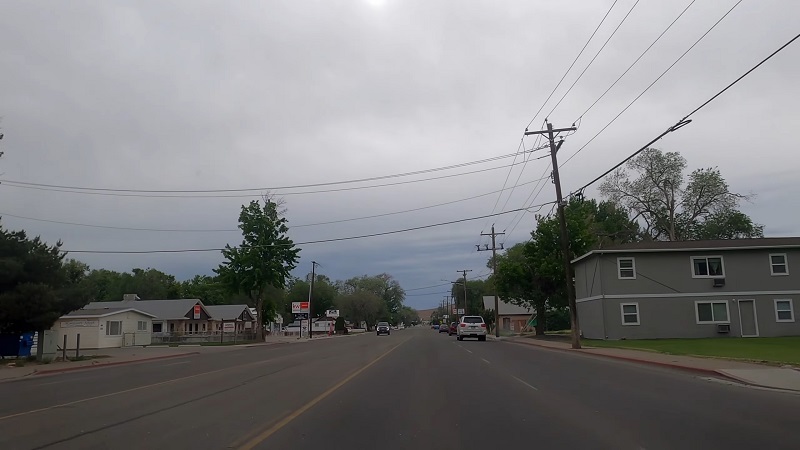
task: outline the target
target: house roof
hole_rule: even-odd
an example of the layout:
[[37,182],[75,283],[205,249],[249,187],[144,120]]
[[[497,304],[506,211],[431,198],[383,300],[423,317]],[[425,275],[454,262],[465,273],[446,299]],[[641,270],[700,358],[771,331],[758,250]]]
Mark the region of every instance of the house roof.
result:
[[128,300],[112,302],[91,302],[82,309],[101,309],[124,308],[134,308],[148,313],[159,319],[168,320],[175,320],[186,319],[186,314],[190,312],[195,304],[199,303],[209,316],[211,315],[199,299],[176,299],[172,300]]
[[126,307],[121,307],[117,308],[84,309],[75,310],[61,317],[73,319],[82,318],[98,318],[113,315],[119,313],[131,311],[148,317],[155,317],[154,315],[134,308]]
[[[501,299],[499,299],[498,306],[498,315],[528,315],[532,314],[532,310],[524,307],[505,302]],[[489,310],[489,309],[494,310],[495,307],[494,302],[494,296],[483,296],[484,309]]]
[[617,253],[626,253],[673,252],[701,251],[714,250],[770,249],[789,248],[800,248],[800,237],[769,237],[764,238],[729,239],[717,240],[675,241],[645,241],[615,245],[604,249],[593,250],[573,260],[572,263],[576,263],[594,254]]
[[241,304],[239,305],[209,305],[205,307],[212,319],[219,320],[234,320],[239,318],[244,311],[252,318],[249,320],[256,320],[252,315],[250,308],[247,305]]

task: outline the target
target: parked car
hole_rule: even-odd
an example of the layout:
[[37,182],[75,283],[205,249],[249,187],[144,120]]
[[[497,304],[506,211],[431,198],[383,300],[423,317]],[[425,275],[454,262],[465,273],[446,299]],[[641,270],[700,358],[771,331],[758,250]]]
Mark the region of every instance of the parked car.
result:
[[458,333],[457,332],[458,324],[455,322],[451,322],[449,326],[449,330],[448,335],[451,336]]
[[433,324],[431,328],[435,330],[439,330],[440,326],[439,324]]
[[441,324],[438,331],[440,333],[449,333],[449,326],[446,324]]
[[391,328],[389,324],[386,322],[378,322],[377,326],[376,327],[376,333],[379,337],[382,334],[390,335]]
[[463,316],[460,321],[457,331],[457,339],[462,342],[465,337],[474,337],[481,341],[485,341],[487,334],[487,326],[482,316]]

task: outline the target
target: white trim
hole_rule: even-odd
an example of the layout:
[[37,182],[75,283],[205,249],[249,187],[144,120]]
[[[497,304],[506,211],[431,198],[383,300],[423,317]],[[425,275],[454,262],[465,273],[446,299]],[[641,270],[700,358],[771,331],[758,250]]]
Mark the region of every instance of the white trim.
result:
[[[788,257],[786,253],[770,253],[768,256],[769,260],[770,272],[771,276],[788,276],[789,274]],[[784,260],[783,264],[785,268],[785,273],[778,273],[774,272],[774,266],[772,260],[772,256],[783,256]]]
[[697,297],[721,297],[762,296],[767,295],[771,296],[780,295],[800,295],[800,290],[787,290],[783,291],[754,291],[732,292],[712,292],[690,293],[674,293],[652,294],[608,294],[598,295],[590,297],[586,297],[575,300],[578,302],[583,302],[601,299],[631,299],[654,298],[674,298]]
[[[778,299],[774,299],[774,306],[776,322],[779,323],[791,323],[795,322],[794,308],[794,304],[793,299],[787,298],[780,298]],[[791,320],[783,320],[779,318],[777,306],[778,302],[789,302],[790,309],[789,310],[791,314]]]
[[[690,256],[690,266],[692,278],[697,279],[708,279],[725,278],[725,274],[724,259],[721,255],[703,255],[699,256]],[[710,265],[708,262],[708,258],[719,258],[722,271],[722,275],[699,275],[695,274],[694,267],[695,269],[694,262],[697,259],[705,259],[706,261],[707,270],[710,274]]]
[[[636,266],[634,257],[617,257],[617,271],[618,279],[623,280],[636,280]],[[633,277],[623,277],[621,274],[620,260],[631,260],[631,269],[633,273]],[[628,270],[627,268],[624,270]]]
[[[639,306],[638,302],[631,302],[629,303],[621,303],[620,306],[622,326],[636,326],[640,325],[640,313]],[[624,311],[625,306],[636,306],[636,322],[625,322],[625,318],[626,314]],[[632,315],[632,313],[628,313],[627,315]]]
[[[757,311],[755,299],[736,299],[739,316],[740,334],[741,337],[759,337],[759,329],[758,324]],[[751,335],[743,335],[743,328],[741,302],[752,302],[753,314],[754,316],[755,334]]]
[[[729,304],[728,300],[706,300],[702,301],[695,301],[695,306],[696,322],[698,325],[717,324],[730,324],[730,311]],[[721,321],[713,320],[713,303],[724,303],[726,307],[727,320]],[[698,304],[712,304],[712,321],[700,321],[699,318]]]
[[[60,317],[59,319],[71,319],[76,318],[80,319],[91,318],[101,318],[109,316],[126,312],[135,312],[148,317],[152,318],[156,318],[156,316],[152,314],[144,312],[140,310],[132,308],[120,310],[119,311],[109,312],[102,314],[93,314],[71,315],[65,315]],[[79,309],[75,311],[80,311]]]
[[592,250],[572,260],[571,263],[575,263],[589,256],[596,254],[629,253],[651,253],[674,252],[714,252],[723,251],[746,250],[763,250],[786,249],[795,249],[800,248],[800,245],[788,244],[790,245],[764,245],[750,246],[728,247],[708,247],[686,248],[678,248],[656,249],[651,248],[637,249],[618,249]]

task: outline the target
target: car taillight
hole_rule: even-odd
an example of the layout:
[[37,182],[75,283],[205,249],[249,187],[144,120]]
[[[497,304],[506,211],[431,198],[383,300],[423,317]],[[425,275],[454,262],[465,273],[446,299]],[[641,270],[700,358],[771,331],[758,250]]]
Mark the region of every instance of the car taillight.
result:
[[484,328],[486,328],[486,324],[485,323],[481,323],[481,327]]
[[460,326],[462,327],[466,327],[466,324],[465,323],[461,323]]

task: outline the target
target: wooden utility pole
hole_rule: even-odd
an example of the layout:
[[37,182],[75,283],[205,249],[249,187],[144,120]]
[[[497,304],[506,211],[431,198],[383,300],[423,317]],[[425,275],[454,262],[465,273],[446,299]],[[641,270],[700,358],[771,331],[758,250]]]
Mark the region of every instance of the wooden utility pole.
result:
[[[463,270],[459,270],[456,272],[462,273],[463,277],[464,291],[464,314],[462,315],[468,315],[468,309],[467,305],[468,301],[467,296],[467,275],[466,277],[467,272],[471,272],[473,270],[469,269],[461,269]],[[456,300],[456,309],[458,309],[458,305]]]
[[563,200],[557,160],[557,153],[563,143],[563,138],[556,145],[555,140],[555,133],[574,131],[577,129],[573,126],[568,128],[554,129],[551,122],[547,122],[547,130],[535,131],[525,131],[525,135],[542,134],[547,133],[551,152],[553,182],[556,188],[556,196],[561,239],[561,246],[565,277],[567,297],[569,307],[571,327],[572,348],[577,349],[581,348],[576,307],[576,303],[570,259],[570,254],[569,237],[565,214],[565,203]]
[[312,297],[314,285],[315,275],[315,269],[318,264],[316,261],[312,261],[312,271],[310,283],[309,296],[308,300],[309,308],[308,312],[309,328],[309,339],[313,338],[313,327],[312,304]]
[[[492,246],[490,250],[486,244],[483,250],[477,244],[478,251],[485,251],[492,250],[492,266],[493,274],[496,280],[496,271],[497,267],[496,260],[496,250],[497,250],[495,238],[499,235],[504,235],[504,233],[496,233],[495,229],[493,224],[491,233],[481,233],[482,236],[491,236],[492,240]],[[494,292],[494,318],[495,336],[499,338],[499,299],[495,287]],[[501,244],[500,249],[503,250],[503,244]]]

